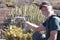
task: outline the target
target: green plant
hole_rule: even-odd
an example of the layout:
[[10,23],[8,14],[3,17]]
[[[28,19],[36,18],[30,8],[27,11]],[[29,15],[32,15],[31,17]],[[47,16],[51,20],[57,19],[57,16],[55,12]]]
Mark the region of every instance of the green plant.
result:
[[30,22],[34,23],[39,25],[41,23],[45,20],[44,19],[43,15],[42,15],[40,10],[38,9],[39,8],[33,5],[31,5],[27,6],[29,5],[25,5],[23,6],[19,7],[21,8],[16,7],[15,9],[12,8],[9,12],[9,16],[13,17],[18,16],[26,17],[27,16]]

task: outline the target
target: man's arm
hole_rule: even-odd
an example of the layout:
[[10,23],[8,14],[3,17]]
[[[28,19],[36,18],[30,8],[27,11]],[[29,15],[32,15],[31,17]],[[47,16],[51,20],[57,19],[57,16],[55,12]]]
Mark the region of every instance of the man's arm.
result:
[[38,26],[38,25],[31,23],[27,21],[26,22],[25,24],[30,28],[40,31],[45,30],[45,28],[42,24]]
[[57,30],[54,30],[50,32],[50,36],[48,40],[57,40],[57,36],[58,32]]

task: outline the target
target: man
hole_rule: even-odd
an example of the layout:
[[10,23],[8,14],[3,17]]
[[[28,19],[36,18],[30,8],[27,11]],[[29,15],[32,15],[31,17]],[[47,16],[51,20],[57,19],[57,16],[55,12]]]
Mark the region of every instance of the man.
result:
[[[60,39],[59,35],[60,37],[60,31],[59,33],[60,29],[60,18],[56,16],[56,14],[54,12],[53,8],[49,2],[42,2],[39,7],[39,9],[41,9],[43,15],[45,16],[46,20],[44,23],[39,25],[39,26],[34,24],[27,21],[22,21],[20,20],[21,23],[25,23],[25,24],[29,26],[27,27],[34,29],[38,31],[46,30],[46,39],[44,39],[41,37],[41,33],[36,32],[35,34],[37,35],[33,35],[33,40],[59,40]],[[35,38],[34,39],[34,37],[35,37]]]

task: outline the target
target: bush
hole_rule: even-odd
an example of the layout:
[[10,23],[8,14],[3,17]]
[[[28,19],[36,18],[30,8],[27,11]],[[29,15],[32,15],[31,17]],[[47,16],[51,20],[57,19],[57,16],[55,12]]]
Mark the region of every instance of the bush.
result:
[[3,32],[6,39],[7,40],[32,40],[32,36],[33,30],[31,30],[31,33],[26,32],[20,28],[19,28],[15,26],[10,26],[10,29],[5,29],[5,31]]

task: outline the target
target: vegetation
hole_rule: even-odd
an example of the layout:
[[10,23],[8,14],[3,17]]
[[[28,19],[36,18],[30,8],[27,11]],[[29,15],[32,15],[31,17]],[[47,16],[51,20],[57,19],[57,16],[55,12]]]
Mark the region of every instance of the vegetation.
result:
[[13,7],[9,12],[9,16],[13,17],[18,16],[27,17],[29,21],[33,23],[38,24],[42,23],[44,18],[42,14],[41,15],[41,11],[38,9],[39,8],[34,5],[23,5],[25,6],[21,6],[20,8],[17,7],[13,9]]
[[7,40],[32,40],[32,36],[33,30],[31,30],[31,33],[28,33],[27,31],[27,33],[23,30],[22,29],[15,26],[10,26],[10,29],[5,29],[5,31],[3,32],[6,39]]

